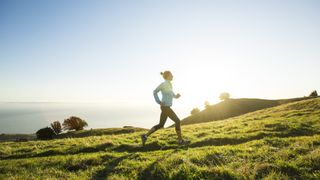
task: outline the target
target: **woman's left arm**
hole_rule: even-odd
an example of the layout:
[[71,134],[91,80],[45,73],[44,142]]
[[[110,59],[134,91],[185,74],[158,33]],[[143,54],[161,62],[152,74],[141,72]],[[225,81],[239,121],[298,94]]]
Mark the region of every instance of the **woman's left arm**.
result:
[[179,93],[175,94],[172,90],[173,96],[173,97],[177,99],[178,98],[181,96]]

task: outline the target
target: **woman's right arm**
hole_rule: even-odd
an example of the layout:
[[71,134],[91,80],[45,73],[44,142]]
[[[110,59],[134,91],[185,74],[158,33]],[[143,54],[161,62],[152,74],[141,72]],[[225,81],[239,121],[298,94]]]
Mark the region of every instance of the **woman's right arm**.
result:
[[161,104],[161,102],[158,96],[158,92],[162,89],[162,84],[161,84],[153,91],[153,95],[155,100],[158,104]]

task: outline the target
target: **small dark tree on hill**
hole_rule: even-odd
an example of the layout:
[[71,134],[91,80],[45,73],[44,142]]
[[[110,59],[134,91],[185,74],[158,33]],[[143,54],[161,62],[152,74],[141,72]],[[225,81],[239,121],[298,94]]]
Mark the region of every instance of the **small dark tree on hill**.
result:
[[78,131],[79,130],[83,130],[84,128],[84,127],[88,126],[87,122],[84,120],[80,118],[75,116],[71,116],[70,118],[64,120],[63,124],[61,125],[63,125],[63,129],[66,130],[74,130]]
[[205,104],[205,109],[209,108],[210,107],[210,103],[207,101],[205,101],[204,106]]
[[222,100],[226,100],[230,99],[230,94],[226,92],[222,92],[224,93],[221,93],[219,97],[221,101]]
[[308,96],[311,97],[318,97],[318,94],[316,90],[315,90]]
[[199,108],[195,108],[193,109],[192,109],[191,113],[190,111],[191,115],[192,115],[196,114],[200,112]]
[[44,127],[46,128],[43,128],[37,131],[36,134],[37,138],[41,140],[46,140],[53,139],[56,134],[55,133],[52,128],[48,127]]
[[51,124],[52,129],[56,132],[54,133],[58,134],[61,133],[62,129],[61,123],[58,121],[56,121],[52,123]]

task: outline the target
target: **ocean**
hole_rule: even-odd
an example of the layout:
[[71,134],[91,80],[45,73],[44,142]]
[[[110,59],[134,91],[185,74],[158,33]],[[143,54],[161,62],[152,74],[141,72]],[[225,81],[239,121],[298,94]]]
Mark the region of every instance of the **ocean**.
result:
[[[96,128],[107,128],[129,126],[148,128],[148,129],[159,122],[160,109],[157,105],[151,106],[113,106],[104,104],[94,103],[37,103],[39,102],[33,103],[8,102],[4,103],[0,103],[0,133],[11,134],[34,133],[38,130],[44,127],[50,126],[50,123],[57,121],[63,122],[63,120],[71,116],[76,116],[86,120],[89,126],[85,129]],[[183,117],[180,112],[184,111],[180,109],[175,112],[182,119]],[[165,127],[172,125],[174,121],[168,120]]]

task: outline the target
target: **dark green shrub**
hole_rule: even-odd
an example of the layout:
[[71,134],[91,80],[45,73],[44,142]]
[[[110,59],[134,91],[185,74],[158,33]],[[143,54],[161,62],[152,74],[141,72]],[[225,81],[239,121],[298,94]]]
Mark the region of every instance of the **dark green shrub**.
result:
[[317,91],[316,90],[312,92],[309,96],[310,97],[317,97],[318,95]]
[[53,129],[49,127],[44,127],[46,128],[43,128],[37,131],[36,134],[37,138],[41,140],[46,140],[53,139],[56,134],[55,133]]
[[197,108],[193,108],[195,109],[192,109],[191,113],[190,111],[191,115],[193,115],[199,113],[201,111]]

